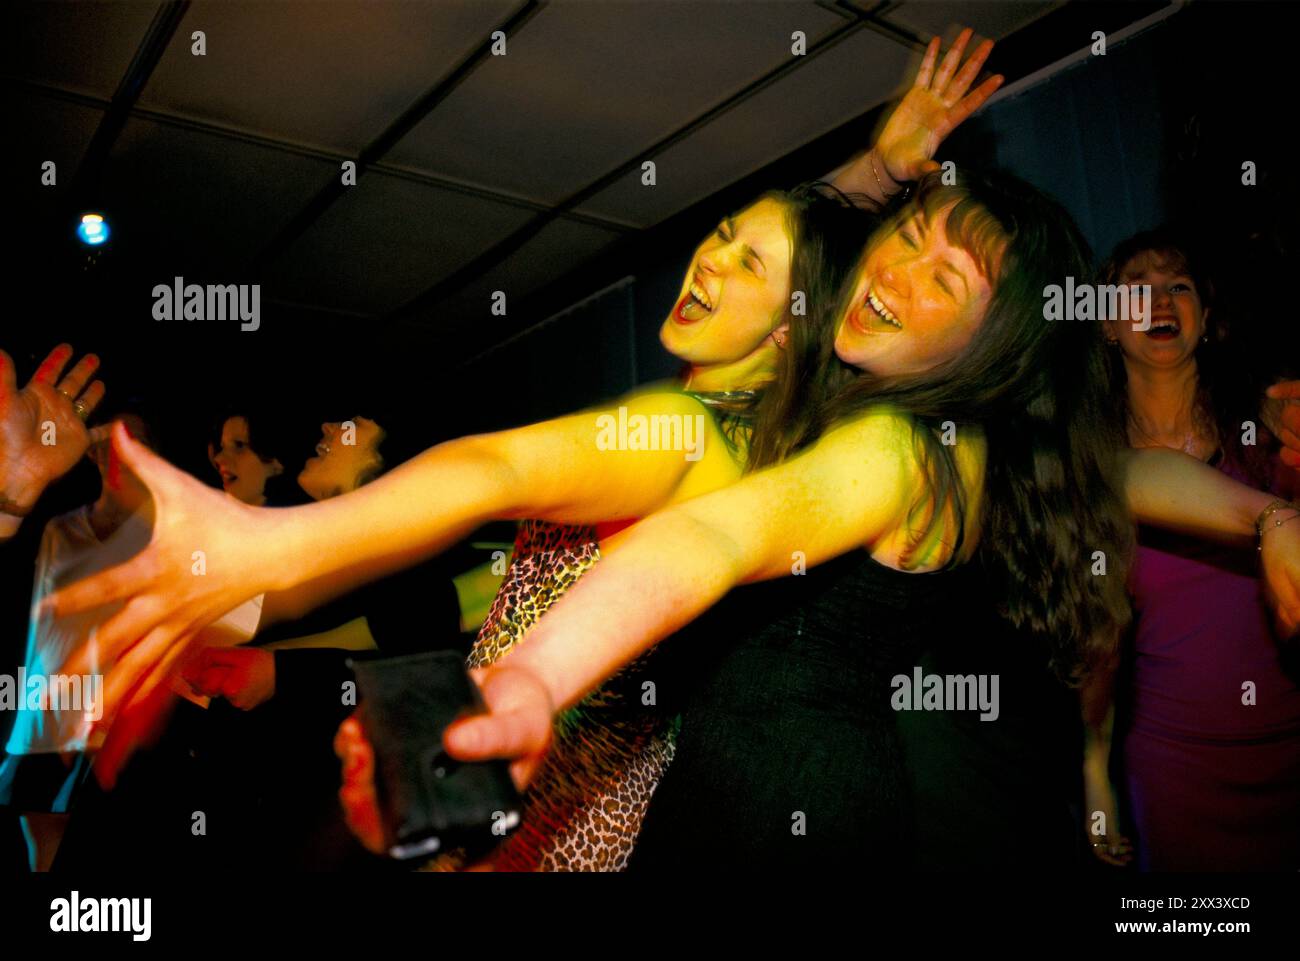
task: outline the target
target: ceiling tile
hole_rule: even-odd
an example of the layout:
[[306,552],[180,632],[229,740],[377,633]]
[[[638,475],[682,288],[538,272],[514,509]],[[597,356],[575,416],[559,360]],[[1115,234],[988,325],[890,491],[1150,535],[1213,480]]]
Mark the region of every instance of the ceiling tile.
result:
[[547,203],[566,198],[791,57],[791,32],[802,29],[810,44],[845,20],[811,2],[599,2],[552,2],[508,42],[507,55],[490,59],[389,154],[390,162]]
[[[622,233],[563,218],[553,222],[502,263],[439,305],[426,316],[411,319],[413,323],[435,324],[441,329],[453,330],[495,324],[511,332],[518,329],[520,322],[509,314],[511,308],[562,275],[573,269],[622,237]],[[506,318],[491,314],[492,293],[499,290],[506,294]]]
[[4,39],[0,41],[0,70],[6,75],[45,83],[110,100],[127,70],[159,6],[146,2],[37,2],[22,0],[6,4]]
[[1064,4],[1064,0],[1034,0],[1030,3],[1019,0],[960,0],[954,3],[943,0],[910,0],[884,14],[884,18],[914,33],[925,41],[937,34],[949,39],[955,38],[958,26],[971,28],[979,38],[1001,39]]
[[[263,2],[199,0],[190,8],[140,100],[142,106],[347,153],[357,153],[490,34],[514,5],[510,0],[452,0],[373,3],[354,0]],[[191,54],[191,34],[198,29],[205,33],[206,56]]]
[[243,262],[264,244],[309,201],[337,168],[330,162],[142,118],[131,118],[116,143],[105,172],[101,198],[112,223],[116,225],[118,245],[128,244],[150,251],[149,256],[160,261],[160,270],[167,264],[209,265],[225,269]]
[[372,171],[333,205],[269,269],[276,298],[371,314],[385,312],[400,306],[500,240],[535,216],[535,211]]
[[[582,212],[623,219],[649,227],[891,98],[903,88],[910,61],[916,59],[910,49],[868,30],[860,30],[726,113],[654,159],[656,166],[656,185],[644,186],[638,169],[579,208]],[[871,132],[863,129],[864,147]]]

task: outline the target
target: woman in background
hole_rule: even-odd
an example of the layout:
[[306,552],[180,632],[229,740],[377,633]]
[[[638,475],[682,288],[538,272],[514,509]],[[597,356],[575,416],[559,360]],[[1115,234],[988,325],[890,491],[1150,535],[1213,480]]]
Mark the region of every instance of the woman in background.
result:
[[[1215,546],[1143,527],[1130,582],[1136,617],[1127,652],[1132,672],[1112,695],[1112,672],[1099,673],[1089,691],[1087,752],[1084,767],[1088,834],[1098,858],[1116,865],[1135,860],[1142,870],[1209,871],[1295,870],[1300,867],[1300,691],[1294,669],[1288,673],[1259,590],[1256,553],[1247,547]],[[1104,324],[1115,402],[1132,448],[1171,448],[1206,462],[1228,476],[1277,495],[1276,507],[1262,521],[1266,530],[1280,522],[1300,526],[1286,501],[1300,495],[1300,471],[1280,463],[1279,445],[1261,413],[1259,366],[1233,353],[1228,319],[1219,311],[1208,272],[1185,241],[1166,230],[1135,235],[1118,246],[1103,271],[1105,283],[1150,284],[1152,299],[1149,330],[1112,320]],[[1120,790],[1110,783],[1110,739],[1118,722]],[[1134,849],[1118,821],[1132,824]]]

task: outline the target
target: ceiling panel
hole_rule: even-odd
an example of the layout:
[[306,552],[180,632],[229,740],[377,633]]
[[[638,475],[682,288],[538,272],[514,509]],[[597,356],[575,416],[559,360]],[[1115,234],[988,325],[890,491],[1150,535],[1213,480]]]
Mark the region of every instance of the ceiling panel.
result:
[[[429,324],[452,330],[467,326],[476,328],[493,324],[513,333],[521,323],[509,313],[512,306],[595,255],[622,237],[622,233],[567,219],[560,219],[553,222],[502,263],[421,317],[412,318],[412,323]],[[507,316],[503,318],[491,313],[492,293],[498,289],[506,294]]]
[[[911,65],[920,59],[907,47],[863,29],[766,88],[656,158],[656,185],[643,186],[640,171],[634,171],[581,207],[581,211],[650,226],[876,106],[902,90]],[[863,129],[864,146],[871,132]]]
[[363,177],[269,268],[276,298],[370,314],[386,312],[406,302],[534,217],[535,211],[372,171]]
[[117,141],[105,172],[102,194],[103,205],[116,229],[115,245],[148,249],[164,271],[170,263],[229,267],[244,262],[305,205],[337,167],[326,161],[141,118],[131,118]]
[[953,3],[946,0],[909,0],[884,14],[884,18],[926,39],[937,34],[950,39],[955,36],[958,26],[969,27],[981,38],[1001,39],[1064,4],[1064,0],[962,0]]
[[[387,128],[406,108],[487,37],[515,5],[509,0],[451,0],[375,3],[352,0],[265,2],[199,0],[190,8],[140,100],[142,106],[353,154]],[[206,56],[193,56],[190,37],[196,29],[205,32]]]
[[46,83],[109,100],[122,79],[159,6],[151,2],[36,2],[21,0],[4,4],[5,27],[0,45],[0,73]]
[[[102,109],[20,89],[8,90],[3,100],[6,131],[11,138],[5,146],[5,167],[16,180],[6,180],[7,187],[28,195],[35,193],[52,202],[66,201],[82,158],[103,116]],[[41,166],[46,160],[56,163],[56,185],[47,187],[40,184]]]
[[543,9],[508,45],[506,56],[492,58],[389,153],[386,161],[547,203],[566,198],[789,58],[793,30],[804,30],[810,44],[846,20],[810,2],[667,2],[660,0],[597,3],[562,0]]

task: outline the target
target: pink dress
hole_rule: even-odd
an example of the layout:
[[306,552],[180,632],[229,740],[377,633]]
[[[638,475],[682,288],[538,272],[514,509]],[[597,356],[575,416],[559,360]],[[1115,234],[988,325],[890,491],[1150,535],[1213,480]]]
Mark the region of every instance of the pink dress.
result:
[[[1282,668],[1281,650],[1270,629],[1270,615],[1261,598],[1257,551],[1231,549],[1143,528],[1131,582],[1137,617],[1129,720],[1122,740],[1124,792],[1140,869],[1171,871],[1256,871],[1300,869],[1300,686]],[[1243,473],[1220,463],[1222,472],[1244,481]]]

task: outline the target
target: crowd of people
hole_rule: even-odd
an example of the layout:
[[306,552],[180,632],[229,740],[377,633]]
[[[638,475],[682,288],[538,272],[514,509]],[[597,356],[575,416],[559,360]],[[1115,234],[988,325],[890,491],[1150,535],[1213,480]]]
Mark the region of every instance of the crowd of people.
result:
[[[297,482],[311,503],[289,505],[274,413],[232,409],[208,447],[219,491],[151,452],[146,422],[85,429],[103,392],[90,357],[59,378],[73,350],[57,347],[21,392],[7,356],[0,385],[0,536],[12,533],[43,489],[89,451],[104,477],[100,499],[47,527],[36,569],[27,670],[104,676],[103,720],[24,711],[6,747],[0,802],[22,814],[34,869],[75,863],[180,827],[148,806],[200,784],[265,855],[273,836],[287,865],[379,867],[330,825],[335,791],[355,840],[378,856],[388,844],[378,813],[374,749],[344,700],[349,653],[455,646],[463,618],[451,581],[429,562],[489,520],[520,522],[510,565],[466,655],[488,709],[447,729],[446,750],[460,760],[507,759],[524,799],[522,824],[482,863],[441,851],[433,869],[590,870],[898,865],[934,869],[1135,864],[1145,869],[1252,870],[1300,868],[1300,694],[1291,645],[1300,616],[1300,384],[1233,353],[1235,325],[1217,300],[1212,268],[1187,239],[1158,230],[1126,240],[1099,270],[1068,212],[1036,188],[1002,172],[938,168],[937,146],[999,87],[998,76],[976,84],[992,44],[965,56],[968,30],[943,57],[932,42],[913,85],[869,149],[817,183],[768,192],[727,218],[696,248],[660,340],[686,367],[681,383],[647,387],[591,412],[441,443],[397,465],[383,458],[384,425],[363,416],[328,424]],[[1043,292],[1069,277],[1150,287],[1144,323],[1047,321]],[[698,458],[670,449],[611,450],[594,442],[601,416],[704,417]],[[994,718],[941,702],[916,711],[897,688],[915,676],[996,678]],[[368,637],[359,641],[345,629],[364,615]],[[225,856],[251,857],[234,839]]]

